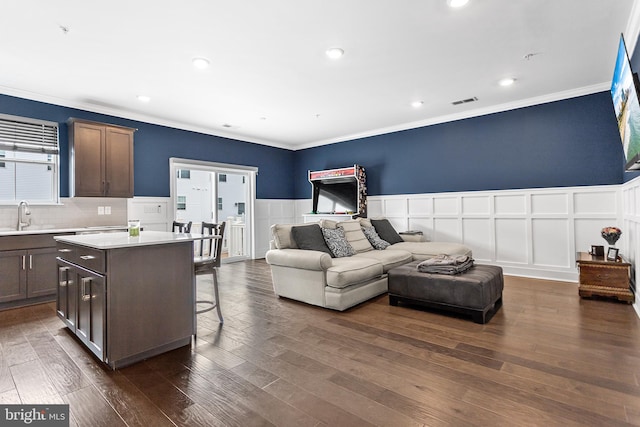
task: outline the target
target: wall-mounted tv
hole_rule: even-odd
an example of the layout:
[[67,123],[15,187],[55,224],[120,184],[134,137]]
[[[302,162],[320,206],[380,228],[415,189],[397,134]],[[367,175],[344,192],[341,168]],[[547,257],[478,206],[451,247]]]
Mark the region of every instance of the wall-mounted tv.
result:
[[636,170],[640,169],[640,103],[638,97],[638,88],[639,86],[637,74],[633,73],[623,37],[621,34],[611,88],[611,93],[626,162],[625,170]]

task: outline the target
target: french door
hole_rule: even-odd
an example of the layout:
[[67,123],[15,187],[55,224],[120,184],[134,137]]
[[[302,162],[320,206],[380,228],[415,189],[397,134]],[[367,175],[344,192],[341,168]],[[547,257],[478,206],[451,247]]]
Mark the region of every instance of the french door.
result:
[[202,222],[225,222],[222,262],[232,262],[255,257],[255,243],[253,229],[253,216],[255,201],[255,178],[258,168],[185,159],[170,158],[171,186],[171,202],[173,209],[173,219],[182,222],[192,222],[192,232],[198,233]]

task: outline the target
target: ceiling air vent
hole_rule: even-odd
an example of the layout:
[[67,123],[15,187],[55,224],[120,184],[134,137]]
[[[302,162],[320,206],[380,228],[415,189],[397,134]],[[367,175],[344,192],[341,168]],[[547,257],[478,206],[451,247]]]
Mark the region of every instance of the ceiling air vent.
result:
[[459,105],[472,102],[478,101],[478,99],[477,97],[473,97],[471,98],[465,99],[452,102],[452,105]]

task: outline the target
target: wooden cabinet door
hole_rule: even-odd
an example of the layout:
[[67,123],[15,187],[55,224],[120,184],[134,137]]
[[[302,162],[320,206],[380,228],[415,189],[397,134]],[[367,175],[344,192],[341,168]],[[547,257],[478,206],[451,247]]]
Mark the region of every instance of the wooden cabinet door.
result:
[[79,289],[78,296],[78,312],[76,328],[76,334],[85,344],[100,360],[104,360],[104,351],[106,318],[105,295],[105,277],[85,269],[75,267],[77,274],[77,281]]
[[133,197],[133,130],[122,128],[106,127],[106,137],[104,162],[105,166],[105,195],[111,197]]
[[73,171],[74,195],[82,197],[98,197],[104,195],[105,185],[104,157],[105,127],[93,124],[80,122],[73,122],[72,141]]
[[4,251],[0,252],[0,303],[22,299],[26,297],[26,251],[20,250],[18,251]]
[[28,251],[27,260],[28,267],[27,270],[27,298],[45,295],[52,295],[56,293],[57,262],[56,258],[57,254],[57,249],[53,247],[51,248],[32,249]]
[[63,320],[67,327],[75,333],[76,331],[77,309],[77,298],[78,290],[76,282],[77,280],[77,274],[71,266],[63,261],[58,261],[58,266],[57,301],[56,309],[58,317]]

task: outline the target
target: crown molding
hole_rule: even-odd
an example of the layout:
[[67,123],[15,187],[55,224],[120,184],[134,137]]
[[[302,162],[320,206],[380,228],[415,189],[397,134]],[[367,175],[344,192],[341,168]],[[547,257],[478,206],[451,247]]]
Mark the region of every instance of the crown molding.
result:
[[279,142],[240,135],[182,122],[165,119],[143,114],[115,108],[70,100],[53,96],[30,92],[5,86],[0,86],[0,94],[76,109],[131,120],[183,130],[195,132],[213,136],[221,137],[241,142],[245,142],[287,149],[293,149],[290,145],[283,144]]

